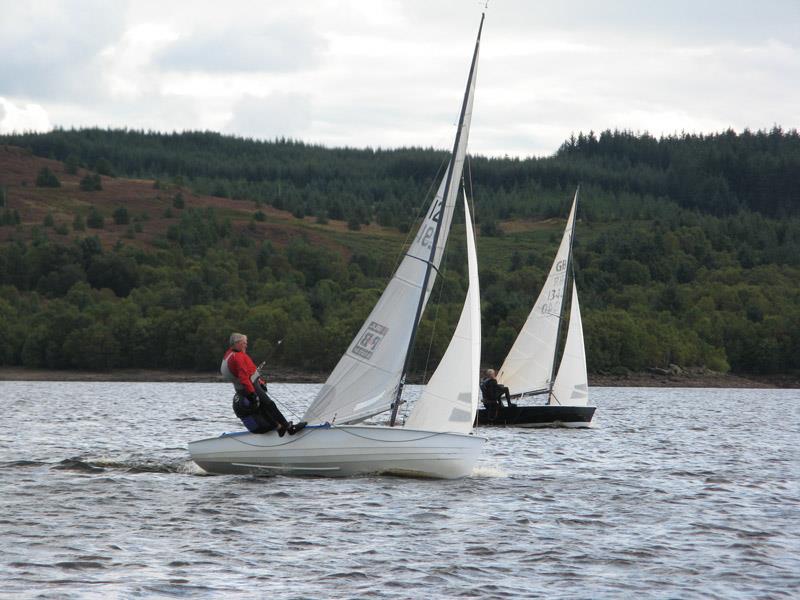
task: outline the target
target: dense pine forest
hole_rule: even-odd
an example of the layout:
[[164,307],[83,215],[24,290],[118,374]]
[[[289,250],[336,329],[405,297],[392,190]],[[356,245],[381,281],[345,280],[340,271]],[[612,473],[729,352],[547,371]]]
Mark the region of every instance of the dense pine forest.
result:
[[[204,132],[165,134],[125,130],[56,130],[45,134],[0,135],[0,364],[58,369],[128,367],[215,370],[231,330],[249,333],[253,357],[278,365],[321,371],[332,368],[382,291],[448,156],[434,149],[330,149],[289,140],[257,141]],[[526,159],[471,157],[464,182],[475,203],[481,280],[485,365],[499,366],[525,319],[552,260],[576,185],[581,185],[575,246],[575,273],[581,294],[589,371],[596,373],[622,373],[670,366],[757,375],[800,375],[800,134],[775,128],[770,131],[663,137],[613,131],[574,135],[551,157]],[[435,366],[456,323],[466,289],[462,215],[457,214],[444,270],[420,330],[413,367],[422,377]]]

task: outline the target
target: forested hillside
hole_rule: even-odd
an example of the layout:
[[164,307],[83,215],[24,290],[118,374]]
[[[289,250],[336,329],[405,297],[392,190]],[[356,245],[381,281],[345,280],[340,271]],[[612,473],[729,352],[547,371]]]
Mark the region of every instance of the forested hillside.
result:
[[[91,129],[0,136],[0,307],[0,364],[56,368],[149,367],[179,369],[215,369],[230,330],[249,332],[252,353],[275,364],[325,371],[335,363],[382,290],[447,157],[431,149],[328,149],[287,140],[260,142],[202,132],[171,134]],[[499,365],[525,318],[551,262],[576,185],[581,184],[574,264],[582,301],[589,368],[593,372],[637,371],[671,364],[744,374],[800,374],[800,135],[775,129],[769,131],[657,138],[625,132],[579,135],[565,142],[553,157],[526,160],[472,157],[466,170],[476,209],[484,323],[484,365]],[[458,317],[465,288],[462,214],[458,214],[446,268],[421,328],[413,367],[420,375],[435,367]]]

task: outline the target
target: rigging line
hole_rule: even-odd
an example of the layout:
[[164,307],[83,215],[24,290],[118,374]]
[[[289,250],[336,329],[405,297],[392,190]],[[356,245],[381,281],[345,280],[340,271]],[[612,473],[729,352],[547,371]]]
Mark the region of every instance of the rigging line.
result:
[[[431,244],[430,260],[435,261],[438,243],[446,209],[451,193],[451,188],[455,166],[458,159],[466,112],[474,92],[475,72],[483,23],[486,14],[482,15],[468,76],[460,113],[459,120],[450,160],[444,182],[439,218],[435,227]],[[402,396],[404,381],[410,365],[411,351],[414,344],[423,308],[427,300],[426,296],[432,270],[428,267],[425,272],[421,288],[422,292],[419,299],[406,352],[400,380],[392,407],[390,426],[394,426]],[[462,162],[466,152],[466,142],[462,154]],[[431,217],[436,207],[431,207]],[[457,196],[457,188],[453,196]],[[463,168],[463,161],[459,168]]]
[[[427,213],[428,199],[434,186],[439,180],[439,176],[443,169],[448,157],[446,154],[440,163],[436,173],[423,197],[423,201],[417,205],[415,214],[400,250],[396,256],[393,267],[387,279],[387,282],[392,278],[398,267],[402,257],[408,255],[403,249],[410,247],[409,240],[416,236],[418,232],[416,231],[418,224],[422,222],[421,216],[425,207]],[[415,235],[412,237],[412,231]]]
[[[574,238],[571,242],[570,263],[570,272],[572,279],[573,285],[575,285],[575,263],[574,256],[572,250],[572,245],[574,245]],[[576,226],[578,219],[578,207],[576,202],[576,209],[574,218],[573,229],[573,239]],[[576,194],[580,191],[581,184],[579,183],[577,187]]]
[[[429,366],[432,347],[435,337],[441,303],[441,299],[444,287],[444,275],[446,274],[448,265],[447,260],[449,249],[451,244],[447,244],[444,249],[440,264],[442,267],[441,271],[435,267],[432,261],[422,261],[429,264],[441,277],[437,278],[437,282],[433,286],[439,285],[438,296],[435,303],[435,309],[433,317],[433,323],[423,370],[422,384],[427,383],[427,375]],[[402,413],[404,423],[406,419],[410,408],[409,403],[404,403],[403,413]]]
[[439,285],[439,292],[436,301],[432,329],[429,341],[425,364],[423,371],[423,383],[427,382],[427,375],[430,359],[431,351],[435,336],[441,305],[441,299],[444,287],[444,276],[447,271],[447,261],[449,250],[451,244],[447,244],[444,249],[440,264],[442,265],[441,275],[433,285]]
[[[445,434],[445,432],[424,432],[424,434],[419,437],[411,439],[395,440],[386,440],[384,439],[378,440],[384,443],[405,443],[409,441],[419,441],[439,436]],[[374,441],[377,439],[364,434],[359,434],[343,427],[340,431],[354,437]]]
[[[570,268],[568,265],[564,278],[564,284],[562,288],[562,292],[558,328],[556,334],[556,343],[554,348],[549,385],[551,394],[555,382],[556,372],[556,362],[559,346],[561,342],[562,331],[565,321],[565,299]],[[573,218],[572,224],[569,236],[569,245],[567,259],[569,265],[571,264],[574,238],[575,226],[577,219],[577,204],[580,188],[580,184],[576,190],[574,197],[573,203],[575,210],[573,215],[571,206],[570,213]]]
[[[439,311],[441,307],[441,297],[443,293],[444,285],[444,274],[446,274],[448,265],[447,259],[449,250],[451,244],[446,244],[442,259],[443,268],[441,273],[442,277],[437,282],[439,285],[439,295],[435,304],[436,305],[433,322],[432,330],[429,342],[422,381],[427,384],[427,375],[432,347],[439,318]],[[409,407],[406,402],[403,412],[404,423],[408,415]],[[466,189],[466,179],[462,173],[462,189]],[[474,215],[474,198],[472,199],[473,209],[472,215]],[[474,228],[474,216],[471,216],[471,220]],[[470,191],[472,191],[472,186],[470,180]],[[431,262],[431,267],[436,268]],[[468,162],[469,158],[467,155],[466,159]]]
[[268,394],[275,404],[280,406],[284,411],[289,413],[296,419],[300,420],[300,416],[290,407],[286,404],[278,399],[272,394]]
[[[296,419],[301,420],[301,417],[291,408],[283,402],[276,399],[276,397],[268,392],[265,385],[264,391],[273,402],[278,405],[293,416]],[[266,374],[261,371],[262,367],[267,363],[263,361],[256,370],[266,383],[267,379]],[[279,347],[282,344],[283,338],[270,348],[270,353],[268,356],[270,358],[275,348]]]
[[[377,440],[386,443],[406,443],[410,441],[421,441],[447,434],[444,432],[419,432],[421,435],[417,437],[394,440],[388,440],[377,438],[366,433],[357,433],[349,428],[349,426],[341,426],[336,428],[339,432],[358,438],[373,441]],[[269,444],[270,447],[285,446],[290,444],[301,438],[289,437],[276,444]],[[237,443],[248,446],[261,448],[266,445],[249,441],[246,439],[236,439]],[[317,433],[316,429],[330,429],[334,426],[318,428],[316,427],[309,427],[304,429],[305,433],[304,438]],[[268,432],[265,434],[252,434],[257,436],[264,435],[268,435],[273,432]],[[250,432],[236,432],[245,435]]]
[[471,158],[469,154],[465,156],[468,178],[464,180],[464,190],[466,187],[466,182],[469,181],[470,193],[468,198],[471,209],[471,220],[473,228],[475,232],[476,224],[475,195],[471,167]]

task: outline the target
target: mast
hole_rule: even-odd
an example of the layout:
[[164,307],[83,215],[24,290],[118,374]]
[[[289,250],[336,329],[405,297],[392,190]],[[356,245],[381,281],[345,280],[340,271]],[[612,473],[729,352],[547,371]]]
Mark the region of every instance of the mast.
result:
[[575,225],[577,220],[577,203],[580,185],[577,186],[574,198],[574,208],[573,221],[570,233],[569,254],[568,252],[567,264],[564,271],[564,283],[562,291],[561,304],[559,315],[559,324],[557,332],[553,358],[551,364],[551,372],[549,380],[548,393],[548,404],[552,403],[552,392],[554,385],[557,354],[560,342],[565,303],[566,294],[570,271],[572,264],[572,255]]
[[[441,217],[436,220],[437,224],[434,232],[429,259],[426,263],[426,270],[420,292],[420,297],[413,323],[404,363],[394,402],[392,403],[391,412],[390,426],[394,427],[400,403],[406,376],[410,365],[411,355],[415,340],[432,270],[439,237],[442,225]],[[453,184],[452,180],[455,160],[461,138],[463,125],[470,94],[478,53],[485,13],[482,14],[464,96],[451,157],[446,177],[445,186],[442,197],[442,205],[438,207],[440,215],[443,210]],[[437,206],[433,206],[432,210],[437,210]]]

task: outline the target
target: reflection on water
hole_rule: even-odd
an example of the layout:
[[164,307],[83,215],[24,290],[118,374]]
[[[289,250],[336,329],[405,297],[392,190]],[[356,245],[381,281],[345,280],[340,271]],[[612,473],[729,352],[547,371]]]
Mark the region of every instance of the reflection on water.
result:
[[[11,597],[138,597],[411,598],[532,598],[720,598],[791,597],[800,587],[800,465],[797,447],[800,431],[800,394],[795,390],[740,390],[593,388],[592,399],[599,406],[593,430],[482,429],[489,442],[472,477],[455,482],[376,477],[332,479],[206,475],[187,458],[186,442],[240,428],[230,410],[230,389],[223,384],[151,383],[30,383],[0,382],[3,413],[0,428],[0,595]],[[299,416],[317,390],[317,385],[273,385],[270,390],[293,416]]]

